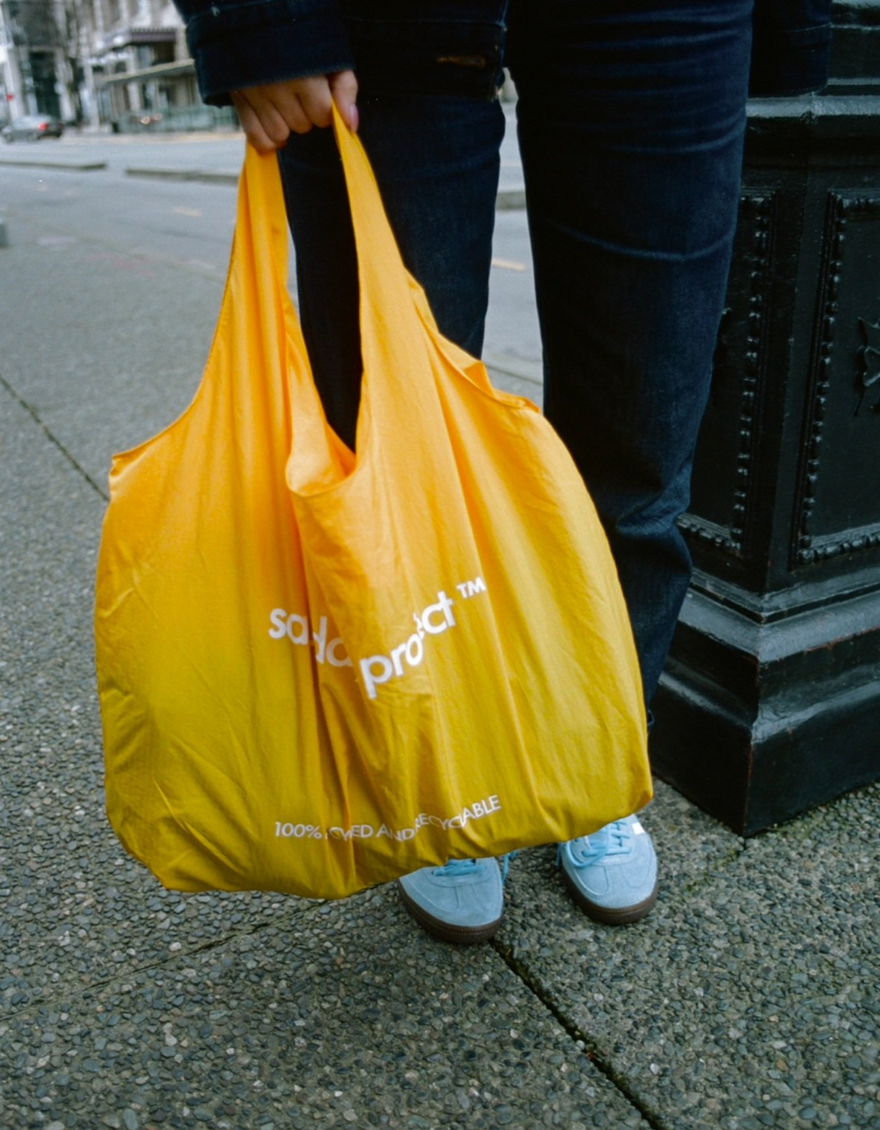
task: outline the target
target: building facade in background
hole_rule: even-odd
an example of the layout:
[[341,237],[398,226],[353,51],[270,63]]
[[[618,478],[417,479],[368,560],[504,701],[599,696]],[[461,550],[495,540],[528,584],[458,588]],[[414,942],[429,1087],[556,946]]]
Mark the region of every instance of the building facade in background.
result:
[[182,22],[173,4],[164,0],[0,0],[0,125],[27,114],[46,113],[73,125],[109,125],[114,131],[131,132],[210,128],[235,122],[234,111],[205,106],[200,100],[192,61],[188,55]]

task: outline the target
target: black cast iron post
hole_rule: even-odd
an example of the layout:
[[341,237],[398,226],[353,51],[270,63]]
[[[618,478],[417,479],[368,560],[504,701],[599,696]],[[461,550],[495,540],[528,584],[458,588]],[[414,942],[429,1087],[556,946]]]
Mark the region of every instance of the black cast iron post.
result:
[[880,775],[880,0],[848,0],[835,4],[831,83],[823,95],[750,102],[743,200],[727,305],[718,343],[712,395],[698,446],[691,509],[682,521],[697,567],[655,705],[658,721],[652,737],[652,758],[658,774],[742,834],[749,835]]

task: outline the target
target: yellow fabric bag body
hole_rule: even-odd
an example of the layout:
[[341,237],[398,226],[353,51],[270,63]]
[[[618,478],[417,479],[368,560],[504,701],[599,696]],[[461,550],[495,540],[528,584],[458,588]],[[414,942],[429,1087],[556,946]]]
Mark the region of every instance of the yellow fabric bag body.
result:
[[287,289],[287,229],[277,160],[247,149],[230,270],[213,347],[200,388],[185,414],[155,438],[114,458],[97,577],[96,635],[109,819],[124,846],[171,889],[265,889],[334,898],[448,858],[482,857],[587,833],[643,805],[651,795],[642,693],[631,629],[606,539],[578,472],[562,443],[530,402],[492,389],[483,366],[439,335],[422,291],[404,269],[365,154],[337,117],[336,128],[351,199],[359,260],[364,377],[355,456],[327,426]]

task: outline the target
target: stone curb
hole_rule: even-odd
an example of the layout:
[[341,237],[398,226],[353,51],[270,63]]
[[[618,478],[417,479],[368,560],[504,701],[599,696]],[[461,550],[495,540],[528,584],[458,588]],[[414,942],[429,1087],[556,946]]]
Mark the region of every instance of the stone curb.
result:
[[222,184],[234,186],[238,184],[240,174],[236,172],[217,172],[195,169],[172,169],[125,167],[125,175],[135,177]]
[[0,165],[9,166],[47,168],[68,171],[86,171],[105,170],[108,166],[106,162],[97,162],[79,163],[31,160],[13,160],[0,159]]
[[[171,169],[127,167],[124,172],[128,176],[232,185],[238,185],[239,173],[213,172],[196,169]],[[519,210],[525,208],[525,190],[521,188],[499,191],[496,201],[496,210]]]

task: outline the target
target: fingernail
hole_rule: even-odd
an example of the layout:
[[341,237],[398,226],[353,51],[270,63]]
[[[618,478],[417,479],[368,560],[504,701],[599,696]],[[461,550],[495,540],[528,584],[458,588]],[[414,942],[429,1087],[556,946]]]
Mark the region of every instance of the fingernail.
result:
[[352,131],[357,132],[359,125],[359,113],[356,104],[352,104],[349,113],[349,124]]

